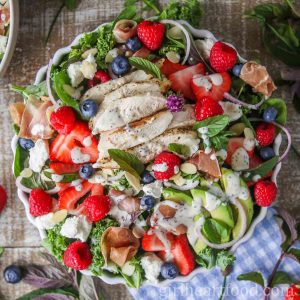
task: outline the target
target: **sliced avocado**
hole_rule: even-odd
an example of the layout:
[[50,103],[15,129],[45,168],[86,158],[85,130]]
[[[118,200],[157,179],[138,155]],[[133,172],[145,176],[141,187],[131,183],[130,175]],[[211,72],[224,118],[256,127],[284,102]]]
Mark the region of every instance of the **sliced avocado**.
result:
[[194,245],[193,246],[194,251],[198,254],[199,253],[207,247],[207,245],[202,241],[204,240],[198,239]]
[[170,200],[176,202],[181,202],[179,203],[185,202],[189,204],[190,206],[192,203],[193,199],[189,192],[181,191],[170,188],[164,188],[162,193],[165,200]]

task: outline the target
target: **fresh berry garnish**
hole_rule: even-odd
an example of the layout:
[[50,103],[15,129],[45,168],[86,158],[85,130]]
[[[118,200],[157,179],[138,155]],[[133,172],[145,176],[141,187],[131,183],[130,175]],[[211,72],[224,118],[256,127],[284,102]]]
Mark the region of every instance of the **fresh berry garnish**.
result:
[[78,164],[69,164],[58,162],[50,162],[49,166],[52,171],[56,174],[60,175],[64,174],[68,174],[77,173],[79,170],[81,166]]
[[83,270],[88,268],[92,262],[92,254],[91,252],[88,244],[84,242],[79,241],[75,241],[68,246],[64,253],[63,258],[64,264],[68,267],[77,270]]
[[175,237],[175,244],[173,249],[171,251],[172,256],[173,254],[174,262],[177,266],[181,275],[187,275],[193,271],[195,267],[195,262],[194,255],[189,245],[187,238],[185,234],[183,234]]
[[162,65],[160,69],[162,74],[163,74],[167,77],[172,74],[182,70],[188,68],[188,66],[183,65],[179,63],[174,63],[168,60],[169,59],[164,59],[163,65]]
[[151,209],[155,206],[156,201],[154,197],[150,195],[146,195],[141,198],[141,202],[140,204],[142,209],[150,210]]
[[290,286],[287,291],[285,296],[285,300],[300,300],[300,284],[294,284]]
[[3,273],[5,281],[8,283],[13,284],[15,284],[21,281],[22,277],[22,272],[21,268],[15,265],[11,265],[7,267],[6,267]]
[[0,185],[0,213],[1,213],[5,206],[7,201],[7,194],[4,188]]
[[199,63],[199,64],[184,69],[171,74],[168,78],[171,82],[171,86],[172,90],[181,94],[186,98],[189,99],[194,100],[196,99],[191,87],[191,81],[194,75],[199,74],[204,74],[204,68],[203,64]]
[[272,147],[263,147],[265,148],[261,148],[259,152],[260,155],[263,160],[268,160],[275,156],[275,153]]
[[91,196],[100,196],[104,195],[105,189],[103,185],[101,184],[93,184],[92,188],[91,189]]
[[146,21],[142,21],[137,27],[137,34],[141,42],[149,49],[154,51],[160,48],[163,41],[164,36],[165,28],[164,24],[158,22]]
[[80,177],[84,179],[88,179],[94,174],[94,170],[91,164],[85,164],[80,167],[79,173]]
[[172,112],[177,112],[182,111],[185,101],[185,100],[182,96],[178,96],[173,94],[174,95],[169,95],[167,98],[166,104],[168,109]]
[[197,121],[201,121],[213,116],[220,115],[222,115],[224,111],[223,110],[220,104],[212,98],[208,96],[205,97],[204,97],[200,100],[198,100],[196,104],[194,109],[195,111],[195,116]]
[[142,46],[143,46],[141,41],[140,41],[138,37],[131,37],[133,38],[129,38],[126,43],[127,48],[134,52],[135,52],[142,48]]
[[177,173],[179,172],[179,168],[181,161],[180,157],[172,153],[167,152],[163,152],[156,156],[152,169],[154,172],[154,177],[158,180],[165,180],[169,179]]
[[155,178],[151,175],[149,171],[145,170],[141,175],[141,179],[143,184],[149,184],[155,181]]
[[98,105],[94,100],[88,99],[84,101],[80,104],[80,110],[83,117],[83,118],[88,120],[89,119],[93,117],[97,114],[98,106]]
[[272,106],[271,106],[267,108],[266,108],[263,113],[263,117],[264,121],[269,122],[275,121],[276,118],[278,114],[278,112],[276,108]]
[[100,70],[96,72],[93,78],[93,79],[88,80],[87,84],[88,88],[91,88],[96,85],[104,83],[110,80],[112,80],[111,79],[108,73],[102,70]]
[[209,96],[213,98],[214,100],[219,101],[223,100],[224,96],[224,93],[229,91],[231,87],[231,76],[226,72],[218,73],[205,76],[200,74],[193,76],[191,84],[192,89],[195,95],[197,100],[199,100],[204,97]]
[[178,276],[178,269],[176,265],[170,262],[165,262],[161,267],[161,272],[160,270],[161,276],[165,279],[173,279]]
[[59,107],[56,111],[52,112],[51,116],[50,117],[50,122],[53,128],[59,132],[61,134],[65,135],[69,134],[74,127],[75,126],[75,122],[76,120],[74,111],[71,107],[67,106],[61,106],[63,107]]
[[79,164],[91,162],[96,162],[98,158],[98,144],[97,139],[93,136],[91,131],[89,128],[87,123],[79,121],[77,121],[74,128],[68,135],[64,135],[58,134],[52,142],[50,146],[50,160],[62,162],[68,164]]
[[104,218],[109,212],[111,207],[111,202],[109,197],[104,195],[102,196],[90,196],[85,199],[83,203],[83,205],[87,214],[89,220],[93,222],[97,222]]
[[235,49],[228,45],[219,41],[218,40],[213,46],[210,53],[210,63],[213,68],[218,72],[225,72],[231,69],[235,64],[237,60],[237,53]]
[[49,213],[52,212],[53,208],[53,201],[51,196],[41,189],[32,189],[32,190],[29,197],[29,202],[30,214],[35,217],[41,216]]
[[114,74],[120,76],[125,74],[130,70],[131,66],[128,60],[125,56],[117,56],[112,62],[111,67]]
[[255,184],[254,189],[254,194],[255,200],[257,205],[264,207],[266,207],[271,205],[275,199],[277,194],[277,188],[274,182],[267,180],[263,181],[260,181]]
[[21,148],[23,148],[25,150],[29,150],[35,146],[35,144],[32,140],[24,138],[20,138],[19,137],[18,142]]
[[260,145],[260,146],[264,147],[268,146],[273,143],[276,133],[276,129],[275,125],[268,123],[260,123],[256,129],[256,138]]
[[[167,250],[165,245],[159,238],[156,234],[155,231],[155,229],[151,228],[144,234],[142,242],[142,247],[144,251],[155,251],[153,252],[159,251],[163,251]],[[169,242],[171,250],[174,246],[174,235],[172,234],[173,233],[167,232],[165,237]]]
[[232,70],[232,73],[237,77],[239,77],[243,66],[243,64],[238,64],[234,66]]

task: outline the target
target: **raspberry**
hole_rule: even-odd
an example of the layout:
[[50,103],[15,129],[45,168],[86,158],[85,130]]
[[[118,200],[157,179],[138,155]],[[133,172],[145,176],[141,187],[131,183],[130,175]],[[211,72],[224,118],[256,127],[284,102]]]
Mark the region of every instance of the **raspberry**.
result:
[[72,108],[68,106],[62,106],[52,113],[50,117],[50,122],[53,128],[59,132],[61,134],[65,135],[69,134],[72,130],[74,128],[76,119],[75,118],[75,114]]
[[109,212],[111,207],[110,197],[103,195],[93,195],[95,196],[90,196],[85,199],[83,203],[83,205],[87,214],[89,220],[93,222],[97,222],[104,218]]
[[96,85],[99,84],[106,82],[112,79],[111,78],[109,75],[109,74],[102,70],[100,70],[96,72],[93,78],[93,79],[88,80],[87,84],[89,89]]
[[285,300],[300,300],[300,285],[294,284],[289,287],[285,296]]
[[269,123],[260,123],[256,129],[256,138],[260,145],[260,146],[265,147],[273,143],[276,133],[276,128],[273,124]]
[[53,208],[53,201],[51,196],[41,189],[33,189],[30,194],[29,199],[30,214],[35,217],[44,215],[49,213],[52,212]]
[[163,152],[156,156],[152,169],[154,172],[154,177],[158,180],[166,180],[170,178],[176,174],[179,170],[179,168],[181,161],[180,157],[172,153],[167,152]]
[[195,116],[197,121],[201,121],[213,116],[220,115],[221,115],[223,114],[223,110],[219,103],[209,96],[207,96],[198,100],[195,106]]
[[254,189],[254,195],[257,205],[264,207],[270,206],[272,204],[276,197],[277,193],[277,188],[274,182],[267,180],[263,181],[260,181],[255,184]]
[[88,268],[92,262],[92,254],[89,247],[87,243],[79,241],[75,241],[68,246],[64,253],[63,258],[64,264],[68,267],[77,270],[83,270]]
[[218,72],[225,72],[231,69],[235,64],[237,60],[237,52],[231,47],[226,44],[219,41],[213,45],[213,46],[210,53],[210,63],[213,68]]
[[0,185],[0,213],[1,213],[5,206],[7,201],[7,194],[4,188]]

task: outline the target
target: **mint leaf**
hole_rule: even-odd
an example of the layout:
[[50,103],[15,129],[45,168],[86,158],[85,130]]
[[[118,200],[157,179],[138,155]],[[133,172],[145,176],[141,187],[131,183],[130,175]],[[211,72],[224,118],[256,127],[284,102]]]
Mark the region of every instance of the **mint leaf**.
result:
[[293,248],[289,250],[287,255],[288,257],[293,259],[299,263],[300,263],[300,249]]
[[46,81],[42,81],[42,82],[36,85],[29,85],[25,87],[14,85],[11,86],[11,90],[20,94],[23,95],[24,98],[28,98],[31,95],[35,96],[39,98],[42,96],[48,96],[48,92],[46,84]]
[[223,149],[226,149],[228,144],[229,138],[236,135],[234,132],[230,131],[224,131],[217,135],[212,137],[211,138],[210,140],[213,146],[216,151]]
[[146,59],[145,59],[138,57],[130,57],[129,60],[130,64],[138,69],[145,71],[147,73],[148,73],[161,80],[163,79],[162,76],[160,69],[153,63]]
[[209,137],[213,137],[220,133],[229,123],[230,120],[228,116],[224,115],[217,115],[219,116],[210,117],[202,121],[198,122],[196,122],[193,128],[194,130],[198,130],[200,128],[206,127],[208,128],[208,132],[207,134]]
[[186,157],[188,156],[190,151],[188,146],[182,144],[172,143],[168,145],[168,150],[172,152],[174,152],[178,154]]
[[29,155],[29,151],[28,151],[24,149],[17,143],[14,159],[14,163],[13,168],[15,178],[16,177],[18,177],[27,164],[28,162]]
[[264,280],[262,274],[259,272],[251,272],[249,273],[243,274],[238,276],[237,279],[240,281],[250,281],[258,284],[264,288]]
[[108,152],[111,158],[119,165],[121,169],[128,172],[138,178],[140,178],[140,174],[144,171],[144,166],[142,162],[135,156],[122,150],[116,149],[109,149]]
[[278,285],[285,284],[290,284],[294,282],[294,280],[285,272],[281,271],[277,271],[275,274],[274,278],[271,285],[272,288]]
[[260,113],[261,113],[267,108],[271,106],[275,107],[277,109],[278,113],[276,120],[277,122],[283,125],[286,123],[287,117],[287,108],[286,104],[284,100],[279,98],[269,98],[271,99],[267,99],[260,108]]
[[208,240],[213,243],[220,244],[226,242],[230,239],[230,236],[231,230],[225,225],[213,219],[209,218],[205,220],[203,227],[203,232]]

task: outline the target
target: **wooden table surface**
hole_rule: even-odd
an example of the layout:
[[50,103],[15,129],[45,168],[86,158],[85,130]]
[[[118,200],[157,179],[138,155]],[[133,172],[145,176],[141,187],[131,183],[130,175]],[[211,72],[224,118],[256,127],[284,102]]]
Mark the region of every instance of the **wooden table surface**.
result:
[[[0,104],[6,105],[19,99],[15,94],[9,91],[9,84],[13,83],[23,85],[33,82],[37,70],[42,66],[48,63],[49,59],[57,49],[69,44],[77,34],[94,29],[97,25],[110,20],[121,10],[123,1],[119,0],[109,1],[86,0],[81,2],[74,13],[64,9],[56,24],[49,42],[46,46],[44,40],[50,24],[61,2],[57,0],[40,1],[22,0],[20,4],[20,27],[17,45],[11,64],[4,79],[0,81]],[[39,262],[40,240],[38,232],[26,219],[23,207],[17,197],[14,179],[11,171],[12,157],[10,142],[12,137],[11,122],[8,111],[4,110],[0,115],[0,130],[2,138],[0,144],[0,163],[1,167],[0,180],[8,192],[8,205],[0,217],[0,246],[5,247],[5,251],[0,260],[0,299],[15,299],[32,288],[26,284],[9,285],[4,282],[2,272],[5,267],[13,262],[24,260],[28,262]],[[259,58],[269,69],[274,77],[278,76],[281,65],[273,60],[263,49],[260,39],[259,29],[256,23],[242,18],[242,14],[249,8],[256,4],[269,1],[241,0],[204,0],[205,16],[201,26],[214,32],[219,38],[231,42],[237,46],[241,54],[247,58]],[[288,159],[284,161],[282,170],[280,174],[278,203],[284,207],[290,209],[295,213],[300,213],[300,189],[299,185],[300,171],[300,161],[293,152],[289,152]],[[295,112],[289,99],[287,99],[288,107],[288,125],[293,135],[294,143],[300,150],[300,137],[299,133],[300,121],[300,116]],[[113,287],[107,286],[105,290],[109,291],[110,299],[132,299],[124,286]],[[279,89],[278,96],[283,92]]]

